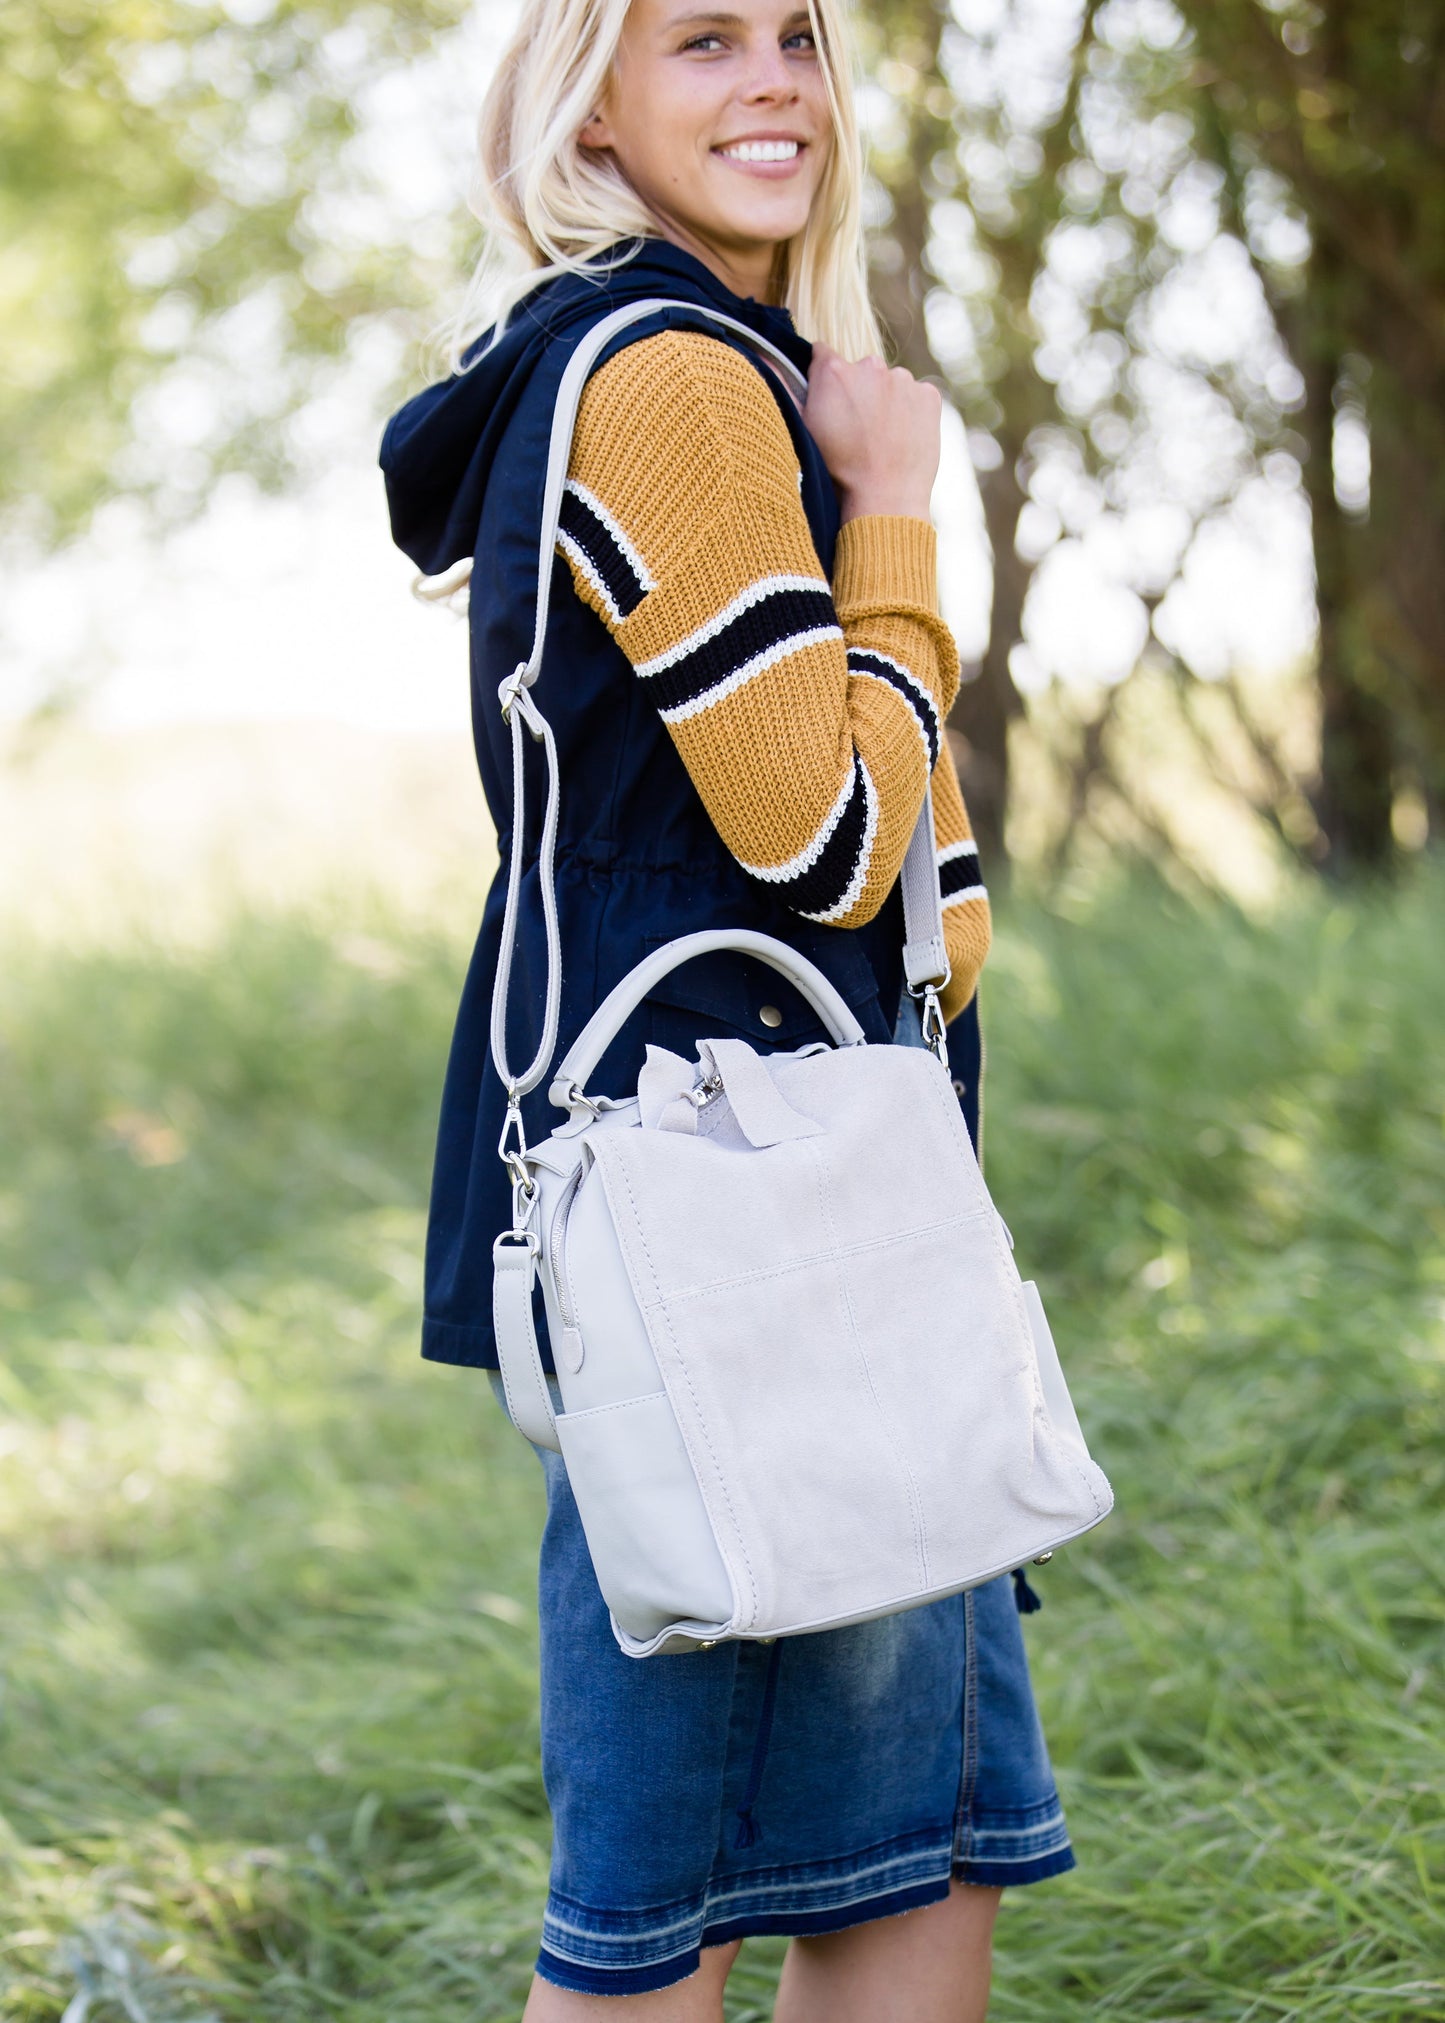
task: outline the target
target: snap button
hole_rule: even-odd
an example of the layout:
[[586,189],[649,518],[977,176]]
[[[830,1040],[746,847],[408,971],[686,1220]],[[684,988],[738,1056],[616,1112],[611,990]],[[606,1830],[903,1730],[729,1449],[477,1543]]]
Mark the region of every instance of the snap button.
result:
[[782,1013],[779,1008],[771,1004],[766,1004],[761,1007],[759,1015],[762,1023],[769,1028],[778,1028],[782,1022]]

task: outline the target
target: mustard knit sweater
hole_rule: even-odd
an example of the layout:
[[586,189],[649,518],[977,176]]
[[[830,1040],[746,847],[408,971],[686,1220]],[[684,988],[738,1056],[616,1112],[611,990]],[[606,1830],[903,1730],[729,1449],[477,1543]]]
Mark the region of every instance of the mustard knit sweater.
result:
[[557,540],[582,598],[599,614],[641,678],[726,846],[748,874],[776,888],[789,906],[815,920],[856,927],[874,916],[897,878],[931,772],[950,982],[941,998],[948,1019],[971,1000],[990,941],[990,911],[955,767],[941,728],[959,685],[958,649],[938,610],[936,534],[925,519],[862,515],[840,528],[832,586],[821,567],[800,497],[802,472],[779,407],[756,368],[725,343],[701,334],[671,331],[628,345],[594,374],[583,391]]

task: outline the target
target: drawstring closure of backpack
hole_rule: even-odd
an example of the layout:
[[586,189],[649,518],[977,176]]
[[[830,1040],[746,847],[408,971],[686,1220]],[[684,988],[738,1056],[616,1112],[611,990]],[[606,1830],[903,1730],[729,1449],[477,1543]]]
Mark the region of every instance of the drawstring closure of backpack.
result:
[[771,1647],[751,1765],[744,1797],[735,1814],[738,1824],[733,1847],[739,1851],[753,1846],[762,1836],[752,1814],[759,1794],[774,1720],[782,1640],[774,1639]]
[[1024,1615],[1036,1612],[1042,1608],[1042,1600],[1029,1583],[1023,1567],[1012,1569],[1012,1578],[1014,1585],[1014,1596],[1017,1612]]

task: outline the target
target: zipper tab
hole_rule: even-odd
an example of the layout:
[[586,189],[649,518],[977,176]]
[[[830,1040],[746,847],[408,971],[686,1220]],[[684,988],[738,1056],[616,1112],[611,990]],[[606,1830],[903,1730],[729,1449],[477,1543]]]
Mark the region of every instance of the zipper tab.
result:
[[581,1368],[584,1356],[584,1345],[577,1324],[578,1317],[567,1274],[565,1255],[565,1238],[571,1210],[586,1169],[586,1161],[581,1160],[567,1182],[552,1218],[548,1233],[548,1263],[563,1327],[562,1338],[558,1351],[568,1370],[574,1374]]
[[700,1111],[713,1101],[723,1090],[722,1076],[715,1071],[686,1092],[689,1101]]

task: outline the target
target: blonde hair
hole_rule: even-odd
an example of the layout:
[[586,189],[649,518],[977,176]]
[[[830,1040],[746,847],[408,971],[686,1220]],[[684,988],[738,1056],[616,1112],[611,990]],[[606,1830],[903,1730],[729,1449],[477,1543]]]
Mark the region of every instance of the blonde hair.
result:
[[[581,146],[578,135],[604,95],[632,0],[526,0],[522,19],[485,96],[479,123],[480,196],[472,207],[492,230],[453,329],[452,369],[470,343],[495,320],[499,337],[509,314],[530,291],[551,277],[578,272],[624,240],[658,236],[656,223],[609,153]],[[805,0],[832,116],[834,144],[806,226],[794,239],[780,244],[774,268],[774,288],[804,338],[822,341],[851,360],[883,351],[881,335],[869,295],[862,217],[863,156],[854,98],[852,44],[843,0]]]

